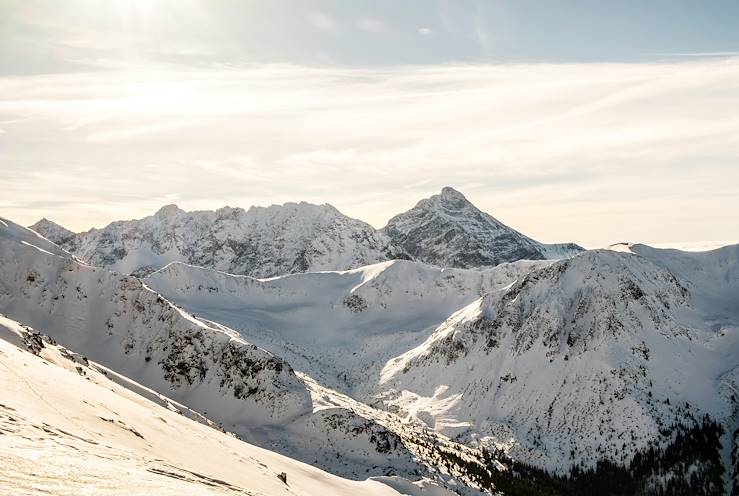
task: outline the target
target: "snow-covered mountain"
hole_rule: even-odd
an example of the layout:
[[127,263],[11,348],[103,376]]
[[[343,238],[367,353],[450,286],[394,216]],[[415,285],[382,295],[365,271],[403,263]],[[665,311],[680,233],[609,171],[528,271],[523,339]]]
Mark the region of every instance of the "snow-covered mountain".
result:
[[167,391],[172,398],[200,411],[208,411],[211,404],[219,404],[223,407],[215,418],[231,430],[239,430],[240,425],[280,423],[311,410],[310,395],[286,362],[247,342],[228,329],[211,326],[195,319],[146,287],[139,279],[83,264],[36,233],[0,218],[0,312],[29,325],[41,329],[64,345],[95,360],[100,363],[157,391]]
[[[480,446],[540,468],[567,473],[573,466],[592,467],[604,459],[622,465],[634,463],[634,455],[656,449],[676,449],[672,443],[689,437],[686,430],[704,427],[704,414],[719,422],[727,432],[734,432],[739,355],[737,247],[695,254],[633,246],[586,252],[564,261],[522,261],[485,270],[443,269],[411,261],[387,262],[349,271],[302,274],[259,280],[176,263],[148,276],[146,283],[196,315],[226,324],[273,353],[286,357],[298,370],[365,403],[391,411],[409,423],[420,424],[470,446]],[[653,486],[669,469],[650,475]],[[704,475],[716,466],[697,462]],[[670,467],[671,474],[685,475],[683,468]]]
[[58,245],[62,245],[74,237],[75,233],[54,222],[42,217],[42,219],[28,227]]
[[397,477],[383,477],[362,481],[342,479],[313,467],[246,443],[218,430],[205,419],[185,407],[136,383],[116,376],[112,371],[56,344],[30,328],[0,315],[0,419],[0,487],[4,494],[76,496],[80,494],[107,496],[130,494],[182,495],[275,494],[343,496],[348,495],[409,495],[448,496],[454,494],[428,480],[413,482]]
[[534,260],[568,258],[584,249],[574,244],[544,244],[527,237],[478,209],[459,192],[449,187],[444,187],[440,194],[421,200],[414,208],[392,218],[382,230],[395,244],[416,260],[443,267],[473,268],[494,266],[502,263],[525,259]]
[[462,269],[443,269],[417,262],[395,260],[346,271],[297,274],[261,280],[174,262],[146,277],[145,283],[172,301],[202,318],[227,325],[249,340],[285,358],[299,370],[335,389],[354,394],[367,389],[373,379],[378,381],[381,366],[401,350],[409,349],[423,342],[435,328],[453,312],[477,299],[480,295],[507,286],[534,267],[550,265],[552,261],[521,261],[481,271]]
[[[509,287],[489,293],[454,314],[434,331],[428,341],[389,361],[382,372],[380,393],[388,406],[424,421],[433,428],[474,444],[503,447],[512,457],[562,473],[577,465],[593,466],[603,458],[625,465],[636,453],[673,442],[678,423],[689,427],[706,416],[722,422],[727,433],[736,429],[737,391],[739,359],[739,245],[704,253],[686,253],[635,245],[622,252],[596,249],[533,271]],[[451,417],[454,429],[447,429]]]
[[386,228],[378,231],[368,224],[344,215],[330,205],[316,205],[303,202],[245,209],[226,207],[213,211],[184,212],[175,205],[164,206],[154,215],[139,220],[117,221],[103,228],[75,234],[45,218],[30,228],[89,263],[124,273],[143,276],[176,261],[235,274],[262,277],[326,270],[345,270],[394,259],[412,259],[441,267],[471,268],[492,266],[523,259],[541,260],[567,258],[583,249],[573,244],[549,245],[537,242],[502,224],[467,201],[461,193],[447,187],[440,194],[422,201],[413,209],[392,219]]
[[392,247],[387,239],[366,223],[347,217],[330,205],[314,205],[303,202],[265,207],[252,207],[248,210],[226,207],[213,211],[184,212],[175,205],[165,206],[152,216],[137,220],[115,222],[102,229],[93,229],[63,241],[61,246],[89,263],[125,273],[146,274],[173,261],[179,261],[233,273],[263,277],[299,272],[352,268],[398,257],[403,258],[403,254]]
[[[0,228],[0,312],[44,330],[69,347],[150,388],[252,442],[355,480],[377,474],[431,477],[442,486],[514,493],[591,494],[605,487],[620,487],[625,495],[644,487],[656,494],[727,494],[737,478],[739,401],[739,245],[693,253],[623,244],[577,254],[578,247],[542,245],[504,226],[469,204],[460,193],[448,188],[394,220],[412,240],[410,245],[389,230],[373,231],[390,252],[410,254],[415,260],[384,260],[349,270],[306,272],[261,279],[183,262],[169,253],[148,266],[144,280],[85,264],[50,241],[7,221]],[[201,213],[166,209],[154,217],[131,222],[138,231],[149,221],[152,234]],[[223,358],[224,342],[248,353],[237,365]],[[200,246],[189,221],[178,228],[185,245]],[[520,261],[498,264],[502,252]],[[243,375],[230,382],[221,378],[235,370]],[[77,254],[75,237],[63,246]],[[125,254],[110,265],[136,259]],[[438,268],[449,263],[473,268]],[[263,225],[265,247],[271,241]]]
[[[124,385],[132,381],[168,397],[216,423],[220,427],[261,446],[277,450],[340,475],[356,479],[374,475],[400,475],[416,478],[423,474],[436,477],[443,485],[462,473],[442,479],[436,463],[418,444],[429,437],[414,426],[404,426],[390,414],[344,401],[329,400],[337,393],[314,385],[309,378],[298,377],[286,361],[250,343],[226,326],[201,320],[185,312],[149,288],[139,279],[83,263],[38,234],[4,219],[0,219],[0,313],[40,329],[63,345],[103,365]],[[434,441],[456,452],[465,449],[435,435]]]

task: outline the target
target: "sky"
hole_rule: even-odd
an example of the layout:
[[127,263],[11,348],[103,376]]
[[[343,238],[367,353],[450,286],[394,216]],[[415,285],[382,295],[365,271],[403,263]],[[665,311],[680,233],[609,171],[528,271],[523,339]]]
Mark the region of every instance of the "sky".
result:
[[543,242],[573,241],[592,248],[622,241],[701,246],[739,241],[739,154],[739,1],[491,1],[145,0],[0,0],[0,215],[28,225],[44,216],[78,232],[116,220],[143,217],[172,202],[187,210],[305,201],[331,204],[347,214],[382,228],[388,219],[449,184],[503,222]]

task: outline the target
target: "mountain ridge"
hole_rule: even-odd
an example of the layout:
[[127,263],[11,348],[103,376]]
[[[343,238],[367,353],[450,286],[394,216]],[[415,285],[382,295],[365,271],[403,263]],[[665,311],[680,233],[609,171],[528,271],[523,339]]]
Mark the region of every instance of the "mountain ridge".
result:
[[[76,234],[44,219],[30,227],[89,263],[142,277],[175,261],[212,268],[226,272],[257,277],[272,277],[285,274],[329,270],[345,270],[394,259],[411,259],[443,267],[466,268],[493,266],[522,259],[544,259],[569,257],[583,249],[573,243],[549,245],[537,242],[508,227],[476,208],[460,192],[445,186],[440,194],[421,201],[410,211],[393,218],[385,228],[377,229],[359,220],[348,217],[330,204],[317,205],[305,202],[292,202],[264,207],[253,206],[248,209],[227,206],[213,211],[184,211],[174,204],[165,205],[152,215],[138,220],[116,221],[101,229],[93,229]],[[478,229],[472,233],[465,225],[475,220],[447,217],[442,238],[452,232],[457,233],[456,239],[447,239],[449,255],[441,257],[434,252],[441,240],[422,225],[414,230],[413,243],[401,235],[396,220],[400,217],[411,218],[419,205],[436,202],[438,197],[446,203],[464,204],[463,214],[477,218]],[[417,234],[422,231],[426,238]]]

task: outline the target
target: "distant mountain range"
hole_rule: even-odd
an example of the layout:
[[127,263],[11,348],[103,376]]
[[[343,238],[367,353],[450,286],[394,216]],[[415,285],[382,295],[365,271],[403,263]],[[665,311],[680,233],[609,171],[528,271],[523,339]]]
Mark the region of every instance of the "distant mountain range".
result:
[[443,267],[482,268],[522,259],[536,260],[568,257],[583,250],[575,244],[550,245],[537,242],[508,227],[478,209],[456,190],[446,187],[440,194],[421,201],[411,210],[393,218],[384,229],[377,230],[368,224],[346,216],[330,205],[315,205],[302,202],[245,209],[226,207],[213,211],[184,212],[174,205],[165,206],[152,216],[137,220],[113,222],[106,227],[76,234],[46,219],[38,221],[31,228],[80,258],[93,264],[129,274],[146,275],[174,261],[178,261],[235,274],[262,277],[325,270],[344,270],[393,259],[410,259]]

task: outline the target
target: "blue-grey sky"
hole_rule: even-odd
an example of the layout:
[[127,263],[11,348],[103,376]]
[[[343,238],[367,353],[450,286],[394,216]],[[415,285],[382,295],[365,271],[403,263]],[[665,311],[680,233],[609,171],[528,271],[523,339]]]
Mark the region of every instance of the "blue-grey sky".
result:
[[330,0],[201,0],[1,0],[0,31],[2,39],[0,70],[7,75],[82,69],[98,58],[134,58],[191,64],[277,62],[304,64],[329,63],[351,65],[428,64],[464,62],[534,62],[643,61],[700,54],[724,54],[739,51],[739,1],[614,0],[452,0]]
[[457,187],[479,206],[526,233],[546,241],[572,240],[592,247],[625,240],[659,243],[739,240],[739,116],[739,1],[574,1],[492,0],[488,1],[148,0],[0,0],[0,212],[26,224],[43,215],[77,230],[150,213],[163,203],[175,202],[188,209],[302,200],[331,203],[346,213],[380,226],[392,215],[448,184]]

